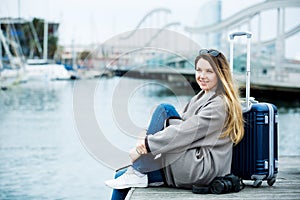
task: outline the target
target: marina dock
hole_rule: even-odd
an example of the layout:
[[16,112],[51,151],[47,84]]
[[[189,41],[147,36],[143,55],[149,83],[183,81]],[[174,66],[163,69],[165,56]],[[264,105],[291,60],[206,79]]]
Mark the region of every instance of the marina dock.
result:
[[161,187],[141,188],[134,189],[130,192],[132,192],[128,198],[131,200],[140,200],[144,199],[151,200],[155,200],[159,199],[164,200],[195,200],[206,199],[204,200],[215,199],[262,199],[266,200],[268,199],[272,200],[279,199],[300,199],[300,156],[283,156],[279,158],[279,172],[275,184],[271,187],[267,185],[265,180],[260,188],[252,188],[252,181],[245,181],[246,187],[241,191],[237,193],[231,193],[218,195],[216,194],[193,194],[191,190],[187,190],[174,188]]

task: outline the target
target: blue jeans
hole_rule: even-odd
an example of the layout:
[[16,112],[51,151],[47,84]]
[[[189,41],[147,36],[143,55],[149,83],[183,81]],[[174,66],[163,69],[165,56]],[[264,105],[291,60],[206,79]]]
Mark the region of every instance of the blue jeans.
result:
[[[132,166],[133,168],[142,173],[143,173],[147,174],[148,178],[148,183],[161,182],[164,180],[161,168],[161,160],[159,159],[154,159],[153,155],[149,153],[150,154],[147,154],[143,155],[134,162]],[[171,117],[180,117],[176,110],[172,105],[168,104],[162,104],[158,105],[153,114],[146,134],[148,135],[150,134],[154,134],[162,130],[163,130],[166,119],[170,118]],[[114,189],[112,195],[112,200],[124,200],[129,190],[130,189]],[[122,169],[124,170],[117,171],[115,177],[116,178],[120,176],[125,173],[127,169]]]

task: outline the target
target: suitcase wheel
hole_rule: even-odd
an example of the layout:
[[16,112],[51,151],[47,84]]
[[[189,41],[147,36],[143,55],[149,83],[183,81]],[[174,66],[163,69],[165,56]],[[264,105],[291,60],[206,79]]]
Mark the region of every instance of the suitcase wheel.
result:
[[273,178],[267,180],[268,185],[271,186],[276,182],[276,178],[275,177],[271,177]]
[[253,184],[253,187],[257,188],[261,186],[262,184],[262,180],[258,179],[256,179]]

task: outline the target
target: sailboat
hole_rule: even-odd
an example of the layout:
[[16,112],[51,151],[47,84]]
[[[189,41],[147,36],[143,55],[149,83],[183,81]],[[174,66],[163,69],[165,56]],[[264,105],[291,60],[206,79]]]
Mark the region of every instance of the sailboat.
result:
[[66,70],[65,66],[61,64],[51,63],[49,62],[47,53],[48,45],[48,23],[45,19],[44,24],[44,34],[43,53],[43,57],[42,59],[38,58],[32,59],[28,59],[25,66],[26,73],[28,80],[47,80],[45,81],[52,80],[67,80],[71,79],[71,74]]

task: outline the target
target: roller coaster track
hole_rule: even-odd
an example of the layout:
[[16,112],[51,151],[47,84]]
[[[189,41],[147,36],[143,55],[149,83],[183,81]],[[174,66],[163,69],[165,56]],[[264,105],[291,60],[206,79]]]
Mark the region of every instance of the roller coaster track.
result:
[[[285,33],[279,36],[279,37],[283,38],[287,38],[292,36],[296,34],[300,31],[300,25],[297,26]],[[272,44],[274,44],[276,40],[276,39],[277,38],[266,41],[260,43],[264,46]]]
[[169,23],[167,24],[157,31],[155,35],[153,35],[151,39],[147,42],[145,46],[149,46],[153,40],[155,40],[159,35],[159,34],[167,28],[173,26],[177,26],[181,24],[178,22],[172,22],[174,23]]
[[[253,59],[260,61],[255,64],[252,73],[251,87],[261,89],[271,90],[300,92],[300,84],[299,79],[300,71],[298,62],[283,62],[279,59],[270,59],[270,57],[265,58],[262,54],[252,55],[255,56],[262,56],[257,59]],[[199,34],[224,33],[240,26],[248,23],[255,17],[260,15],[264,11],[275,9],[293,8],[300,7],[300,0],[268,0],[242,10],[225,19],[220,22],[211,25],[199,27],[185,27],[185,31],[190,33]],[[280,46],[283,39],[287,38],[299,33],[300,29],[300,25],[299,23],[289,30],[280,30],[275,37],[264,41],[260,41],[253,45],[259,45],[260,49],[261,47],[275,44],[275,48],[272,48],[276,51],[275,58],[281,58],[281,54],[284,50],[277,51],[276,45]],[[173,22],[165,25],[154,33],[150,39],[144,46],[148,46],[161,34],[163,30],[171,26],[179,25],[179,23]],[[144,21],[151,15],[156,12],[161,12],[157,9],[148,13],[138,24],[135,29],[121,39],[127,39],[134,35],[138,30]],[[177,71],[177,75],[179,73],[191,79],[192,83],[194,80],[194,71],[189,69],[184,69],[184,71]],[[169,71],[158,71],[157,69],[148,71],[149,74],[153,73],[158,74],[166,74],[172,76]],[[282,25],[279,17],[284,17],[284,15],[278,15],[277,21],[278,25]],[[165,12],[170,13],[169,9],[161,9]],[[237,78],[242,85],[244,77],[241,79]],[[278,14],[281,14],[281,10],[279,10]]]
[[144,22],[145,20],[155,13],[162,12],[169,14],[171,14],[171,10],[170,9],[162,8],[159,8],[155,9],[146,14],[140,21],[137,25],[134,30],[130,32],[127,36],[122,37],[119,39],[127,39],[133,36],[140,27]]
[[242,10],[230,17],[229,17],[221,22],[211,25],[200,27],[185,27],[186,32],[197,33],[205,33],[220,32],[225,29],[232,26],[244,23],[259,13],[259,12],[276,8],[295,7],[300,7],[300,1],[298,0],[270,0],[252,6]]

